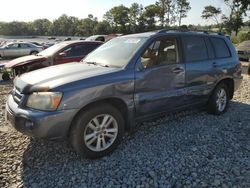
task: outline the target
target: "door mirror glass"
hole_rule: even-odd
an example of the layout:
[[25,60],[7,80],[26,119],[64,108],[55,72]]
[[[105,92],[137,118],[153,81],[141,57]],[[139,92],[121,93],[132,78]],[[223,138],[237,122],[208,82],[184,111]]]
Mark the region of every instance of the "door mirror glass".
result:
[[66,53],[64,52],[60,52],[62,53],[59,53],[58,57],[61,58],[66,57]]

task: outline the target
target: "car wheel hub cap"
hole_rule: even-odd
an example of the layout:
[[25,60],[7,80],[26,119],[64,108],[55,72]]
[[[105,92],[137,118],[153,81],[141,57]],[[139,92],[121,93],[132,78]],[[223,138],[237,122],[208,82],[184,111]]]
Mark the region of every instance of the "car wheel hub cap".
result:
[[217,93],[217,98],[216,103],[217,109],[221,112],[225,109],[227,101],[227,97],[226,92],[222,87]]
[[108,114],[102,114],[97,116],[90,120],[90,121],[87,125],[84,132],[84,140],[85,144],[90,150],[98,152],[103,151],[110,147],[114,142],[116,139],[118,132],[118,126],[117,122],[114,117]]

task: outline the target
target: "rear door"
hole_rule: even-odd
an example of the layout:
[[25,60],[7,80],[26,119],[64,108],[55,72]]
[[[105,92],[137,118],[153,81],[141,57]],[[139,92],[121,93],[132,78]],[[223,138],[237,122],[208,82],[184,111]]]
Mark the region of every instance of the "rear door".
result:
[[208,96],[216,81],[213,68],[213,64],[215,56],[214,51],[210,42],[206,36],[186,35],[187,36],[182,36],[182,40],[183,52],[186,65],[186,87],[187,91],[185,104],[190,105],[200,103],[207,101]]
[[54,63],[55,64],[60,64],[72,62],[78,62],[82,59],[89,53],[99,46],[102,43],[85,43],[81,44],[78,44],[72,45],[68,47],[67,47],[58,53],[55,58]]
[[184,64],[180,62],[179,53],[178,38],[174,37],[164,37],[158,38],[151,43],[145,50],[141,55],[138,63],[139,69],[135,73],[135,97],[136,113],[137,117],[157,113],[169,111],[179,107],[183,105],[184,98],[183,95],[185,83],[185,68]]
[[21,44],[20,52],[20,56],[22,56],[29,55],[31,51],[31,49],[32,49],[30,45],[25,43],[21,43],[20,46]]

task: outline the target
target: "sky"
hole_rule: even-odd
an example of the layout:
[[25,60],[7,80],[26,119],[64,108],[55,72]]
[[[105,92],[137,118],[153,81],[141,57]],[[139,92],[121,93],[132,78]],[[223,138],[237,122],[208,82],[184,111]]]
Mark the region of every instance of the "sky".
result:
[[[67,14],[69,16],[75,16],[79,18],[87,18],[88,14],[92,14],[100,20],[98,21],[102,20],[104,14],[111,8],[122,4],[128,7],[135,2],[144,6],[151,4],[155,4],[156,0],[105,0],[57,0],[42,0],[38,1],[32,0],[1,0],[0,21],[10,22],[11,21],[32,21],[36,19],[46,18],[52,21],[57,18],[63,14]],[[205,6],[210,5],[221,8],[224,14],[228,14],[228,10],[223,3],[223,0],[189,0],[192,9],[189,12],[187,18],[183,19],[183,24],[200,24],[204,25],[212,23],[202,19],[201,14]]]

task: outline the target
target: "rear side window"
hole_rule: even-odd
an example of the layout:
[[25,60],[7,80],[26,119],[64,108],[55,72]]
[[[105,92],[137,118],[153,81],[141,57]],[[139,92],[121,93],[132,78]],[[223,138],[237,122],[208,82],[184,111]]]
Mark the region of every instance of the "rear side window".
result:
[[208,58],[208,54],[205,41],[203,37],[197,36],[184,36],[183,39],[183,44],[184,54],[187,62],[200,61],[207,60]]
[[21,47],[24,48],[30,48],[30,45],[28,44],[21,44]]
[[227,46],[227,45],[223,39],[217,38],[211,38],[211,41],[214,47],[216,56],[218,58],[226,58],[231,56],[230,52]]
[[206,38],[206,43],[208,51],[208,54],[210,59],[214,59],[215,58],[215,54],[213,46],[211,43],[211,42],[207,36]]

